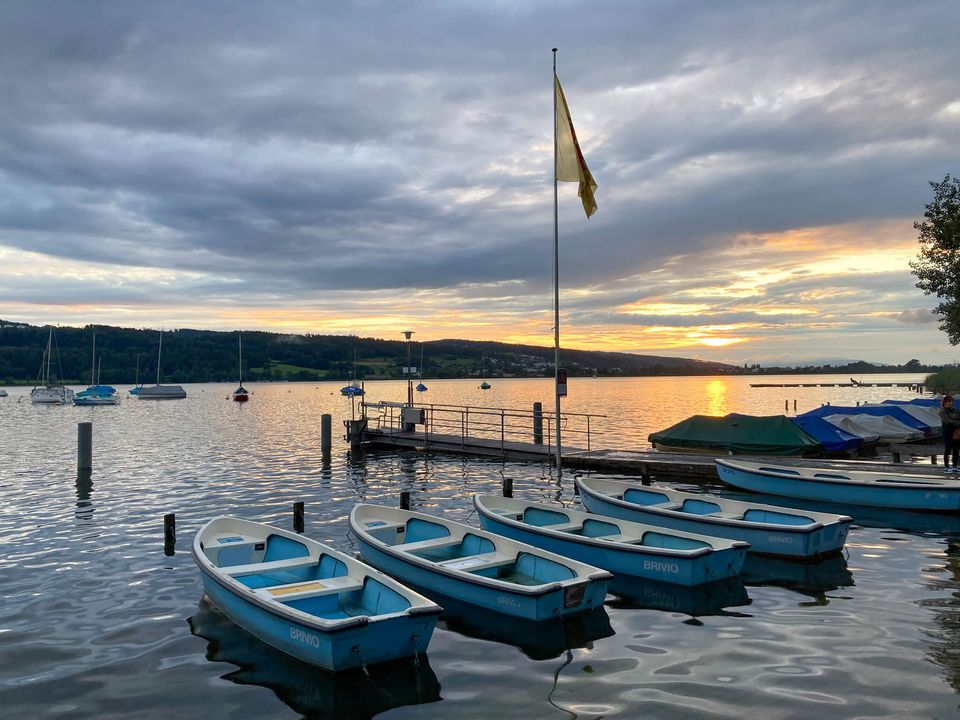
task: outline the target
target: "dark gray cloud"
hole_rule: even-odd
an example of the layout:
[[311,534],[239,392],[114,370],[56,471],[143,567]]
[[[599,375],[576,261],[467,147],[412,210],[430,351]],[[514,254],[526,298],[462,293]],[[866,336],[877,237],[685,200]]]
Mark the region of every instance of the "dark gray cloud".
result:
[[[560,46],[559,70],[590,165],[599,183],[600,212],[586,223],[571,184],[561,184],[562,274],[565,285],[598,291],[572,301],[575,319],[585,322],[618,315],[609,308],[655,296],[668,285],[643,276],[685,257],[688,289],[703,281],[696,263],[747,235],[920,215],[932,180],[960,165],[960,51],[954,37],[960,6],[948,0],[911,3],[673,2],[367,2],[342,3],[9,2],[0,10],[0,249],[38,253],[65,265],[90,262],[171,274],[165,284],[85,289],[88,296],[178,302],[188,293],[199,303],[262,298],[315,299],[326,293],[455,289],[468,307],[474,294],[516,313],[530,312],[550,286],[552,227],[550,46]],[[38,305],[75,302],[84,283],[42,283],[6,282],[6,295]],[[889,313],[918,313],[923,303],[899,300]],[[786,301],[802,286],[792,281],[778,291]],[[754,309],[730,305],[730,317],[750,317]]]

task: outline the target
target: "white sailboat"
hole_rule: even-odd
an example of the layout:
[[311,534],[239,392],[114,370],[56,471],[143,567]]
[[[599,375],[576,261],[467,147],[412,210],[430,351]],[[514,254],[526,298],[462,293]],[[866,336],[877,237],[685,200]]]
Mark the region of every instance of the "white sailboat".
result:
[[485,376],[485,354],[482,357],[482,381],[478,388],[483,390],[490,389],[491,387],[490,383],[487,382]]
[[160,372],[161,366],[160,362],[162,350],[162,331],[161,329],[158,351],[158,357],[156,385],[148,387],[142,387],[137,395],[138,399],[158,400],[173,399],[181,399],[186,397],[186,392],[181,386],[173,385],[160,385]]
[[245,402],[249,400],[249,393],[242,383],[242,335],[238,335],[239,357],[239,385],[237,389],[233,391],[232,396],[233,400],[237,402]]
[[[51,374],[51,365],[54,346],[54,329],[51,325],[47,347],[45,351],[40,371],[40,382],[31,390],[31,402],[35,404],[58,404],[62,405],[70,403],[74,396],[74,391],[66,387],[62,383],[53,381]],[[61,377],[63,372],[59,367],[59,353],[58,355],[58,372]]]

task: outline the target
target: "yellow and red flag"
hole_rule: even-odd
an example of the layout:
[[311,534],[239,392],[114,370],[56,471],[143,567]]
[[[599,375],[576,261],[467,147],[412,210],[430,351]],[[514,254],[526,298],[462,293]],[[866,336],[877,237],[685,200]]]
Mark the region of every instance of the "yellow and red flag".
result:
[[581,200],[588,219],[597,209],[594,193],[598,186],[584,160],[561,85],[555,74],[556,114],[556,179],[560,181],[579,182],[578,194]]

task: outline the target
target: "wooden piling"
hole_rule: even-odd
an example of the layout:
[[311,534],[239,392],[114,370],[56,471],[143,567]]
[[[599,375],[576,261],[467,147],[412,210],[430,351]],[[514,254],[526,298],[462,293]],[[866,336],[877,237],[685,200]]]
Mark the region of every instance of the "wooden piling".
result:
[[297,501],[293,503],[293,528],[296,533],[304,533],[304,501]]
[[410,510],[410,491],[401,491],[400,496],[400,509],[405,510]]
[[332,447],[332,418],[331,414],[323,414],[321,417],[321,449],[324,459],[329,460]]
[[92,470],[92,422],[80,422],[78,425],[78,470]]
[[504,477],[502,485],[502,493],[503,497],[508,498],[513,498],[513,478],[509,477]]
[[171,556],[175,555],[176,533],[176,522],[174,513],[169,513],[164,515],[164,555]]
[[543,444],[543,419],[542,402],[533,402],[533,440],[534,444],[541,445]]

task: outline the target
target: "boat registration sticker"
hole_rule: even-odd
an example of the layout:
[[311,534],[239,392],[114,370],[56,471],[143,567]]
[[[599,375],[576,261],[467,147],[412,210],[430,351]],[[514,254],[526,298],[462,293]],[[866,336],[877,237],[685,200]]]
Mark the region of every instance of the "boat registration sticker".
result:
[[575,585],[571,585],[564,588],[564,608],[570,608],[578,606],[583,603],[585,597],[586,585],[587,584],[582,583]]

